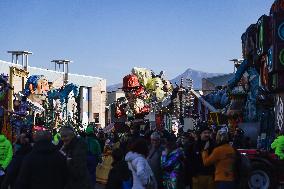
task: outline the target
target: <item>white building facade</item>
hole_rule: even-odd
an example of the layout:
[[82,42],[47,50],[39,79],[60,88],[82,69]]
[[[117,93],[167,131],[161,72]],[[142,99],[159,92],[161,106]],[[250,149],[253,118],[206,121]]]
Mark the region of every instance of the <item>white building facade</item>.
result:
[[[68,82],[73,83],[80,86],[80,99],[81,97],[80,105],[81,115],[80,115],[83,124],[94,123],[98,126],[104,128],[105,126],[105,117],[106,95],[106,80],[98,77],[88,76],[68,73]],[[32,75],[43,75],[47,77],[48,81],[53,83],[53,87],[57,88],[63,85],[64,81],[64,73],[57,71],[28,66],[27,71],[29,72],[29,76]],[[4,61],[0,60],[0,74],[3,73],[9,75],[10,73],[10,67],[23,68],[22,65]],[[13,86],[14,86],[14,94],[22,90],[22,82],[23,82],[21,78],[15,78]]]

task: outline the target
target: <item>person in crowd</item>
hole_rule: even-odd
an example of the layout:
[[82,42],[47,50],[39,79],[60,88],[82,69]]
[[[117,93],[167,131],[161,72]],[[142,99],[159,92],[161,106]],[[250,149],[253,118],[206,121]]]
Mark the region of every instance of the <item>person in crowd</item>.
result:
[[94,188],[92,183],[90,177],[87,166],[87,156],[88,150],[87,145],[83,139],[79,138],[77,138],[73,129],[74,128],[68,127],[62,127],[60,131],[62,142],[63,140],[63,146],[61,152],[65,155],[67,160],[68,176],[68,180],[65,189],[90,189]]
[[86,130],[86,142],[88,147],[87,164],[87,166],[94,186],[96,183],[96,168],[99,162],[101,162],[101,154],[102,152],[101,147],[95,135],[94,130],[92,126],[88,126]]
[[191,167],[191,162],[189,161],[190,153],[189,153],[193,147],[194,145],[195,139],[193,135],[192,136],[191,131],[189,131],[185,133],[184,134],[181,138],[181,144],[180,144],[182,149],[183,149],[185,157],[184,164],[184,182],[185,186],[190,186],[188,187],[192,188],[192,176],[190,171]]
[[187,171],[191,172],[189,174],[192,178],[192,188],[195,189],[214,189],[214,181],[213,177],[214,173],[214,166],[204,166],[201,154],[203,150],[206,143],[209,142],[208,153],[210,155],[213,150],[214,146],[214,142],[210,139],[211,134],[211,130],[208,126],[204,125],[199,128],[198,133],[198,137],[191,148],[190,148],[189,152],[186,152],[187,160],[189,163],[190,169],[188,166]]
[[163,188],[166,189],[174,189],[178,188],[180,189],[184,188],[183,183],[183,166],[184,154],[182,149],[177,147],[176,141],[175,137],[171,137],[167,139],[166,144],[166,148],[162,153],[161,159],[161,163],[163,182]]
[[160,134],[157,132],[155,132],[150,135],[151,143],[149,150],[149,153],[147,157],[148,162],[153,172],[158,185],[158,189],[163,188],[162,183],[162,178],[161,161],[161,157],[163,149],[162,145],[161,147]]
[[105,184],[107,183],[108,176],[111,169],[111,166],[113,162],[112,153],[112,142],[108,139],[107,138],[106,143],[104,146],[104,150],[102,159],[102,163],[99,164],[96,169],[96,180],[98,183]]
[[244,131],[240,128],[236,128],[235,133],[234,131],[233,142],[233,147],[236,149],[240,149],[244,147]]
[[234,189],[236,188],[235,177],[235,169],[234,167],[236,159],[236,152],[234,148],[229,144],[229,140],[228,129],[226,128],[222,128],[217,132],[216,141],[217,146],[209,156],[208,150],[209,148],[209,142],[207,142],[202,153],[202,155],[203,161],[205,166],[215,165],[216,170],[215,171],[215,180],[217,187],[217,189]]
[[10,163],[12,159],[13,155],[13,151],[11,142],[7,139],[4,135],[0,134],[0,187],[4,178],[5,173],[6,169]]
[[7,168],[6,174],[4,179],[2,183],[1,189],[8,189],[10,186],[10,189],[14,189],[15,187],[15,183],[22,164],[22,162],[24,158],[32,149],[31,145],[30,144],[30,140],[27,135],[26,133],[21,133],[16,143],[17,147],[14,147],[18,150],[15,150],[15,154],[12,159],[12,160]]
[[99,129],[98,133],[97,134],[97,138],[99,143],[101,147],[101,149],[104,149],[104,147],[106,140],[105,134],[102,129]]
[[112,145],[113,143],[112,147],[113,149],[120,148],[120,142],[118,133],[114,132],[111,134],[113,134],[112,137]]
[[67,170],[66,161],[65,157],[61,154],[51,142],[52,136],[50,132],[42,130],[35,132],[34,137],[35,144],[31,152],[24,159],[17,179],[15,188],[18,189],[51,189],[49,188],[56,189],[61,189],[65,187],[66,182]]
[[114,187],[117,189],[131,188],[132,186],[132,174],[128,167],[128,166],[125,160],[124,161],[124,156],[123,151],[119,148],[112,150],[112,155],[113,159],[112,168],[109,173],[107,183],[105,189],[113,189]]
[[120,139],[120,150],[121,148],[124,154],[124,157],[128,151],[128,133],[126,132],[124,133],[122,133]]
[[144,189],[148,188],[155,189],[157,188],[157,184],[155,179],[154,174],[146,159],[146,158],[148,154],[148,148],[147,141],[142,138],[138,138],[131,146],[130,150],[126,155],[125,160],[127,161],[129,169],[131,170],[133,178],[133,185],[132,189]]

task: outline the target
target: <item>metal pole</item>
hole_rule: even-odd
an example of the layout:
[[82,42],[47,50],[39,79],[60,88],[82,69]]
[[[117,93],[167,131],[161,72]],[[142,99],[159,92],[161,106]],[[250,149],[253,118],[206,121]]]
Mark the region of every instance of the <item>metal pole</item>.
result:
[[12,63],[14,63],[14,54],[12,54]]

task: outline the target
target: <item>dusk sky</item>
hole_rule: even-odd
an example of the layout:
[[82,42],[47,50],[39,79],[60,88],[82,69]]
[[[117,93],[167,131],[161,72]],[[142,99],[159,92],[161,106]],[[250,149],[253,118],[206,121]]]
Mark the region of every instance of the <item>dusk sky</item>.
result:
[[274,0],[0,0],[0,59],[7,61],[12,60],[6,50],[28,50],[34,53],[30,58],[30,65],[54,70],[54,66],[50,61],[54,59],[69,59],[75,62],[70,67],[70,72],[81,74],[106,78],[108,85],[121,82],[124,75],[130,73],[132,67],[144,67],[152,69],[157,72],[164,70],[166,75],[170,79],[182,73],[188,68],[209,72],[225,73],[233,71],[233,65],[227,60],[241,57],[241,35],[251,23],[256,23],[259,17],[264,14],[269,14],[270,7]]

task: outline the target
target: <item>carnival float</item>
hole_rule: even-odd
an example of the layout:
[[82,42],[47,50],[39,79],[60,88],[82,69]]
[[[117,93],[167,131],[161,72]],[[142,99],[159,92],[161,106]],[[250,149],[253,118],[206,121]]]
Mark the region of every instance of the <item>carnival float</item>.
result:
[[[202,100],[204,106],[211,107],[209,112],[202,112],[206,115],[209,114],[207,121],[214,125],[227,125],[233,134],[238,127],[243,130],[243,139],[251,143],[243,149],[238,150],[249,159],[252,166],[245,184],[245,188],[276,188],[284,181],[283,169],[284,171],[283,150],[284,143],[283,136],[284,132],[283,109],[284,87],[284,0],[276,0],[271,7],[269,15],[262,15],[255,24],[251,24],[241,36],[243,60],[237,60],[235,66],[237,70],[234,77],[225,85],[213,92],[204,96],[199,96],[198,101]],[[223,117],[222,123],[220,123],[221,117]]]
[[191,93],[192,87],[192,79],[187,79],[186,81],[188,86],[185,86],[183,78],[179,86],[178,84],[173,85],[170,81],[166,79],[163,70],[158,74],[156,74],[150,69],[134,67],[129,75],[126,75],[123,79],[123,85],[122,89],[126,96],[117,100],[115,107],[115,114],[116,118],[120,118],[124,117],[126,121],[137,122],[141,125],[147,120],[152,119],[155,123],[152,129],[165,129],[177,131],[180,127],[184,126],[184,118],[190,117],[192,106],[192,97]]
[[[72,83],[65,84],[58,88],[54,88],[52,83],[43,75],[32,75],[28,76],[28,72],[24,70],[15,67],[11,67],[10,70],[16,70],[16,72],[11,72],[10,76],[2,74],[0,76],[0,112],[1,132],[5,134],[10,140],[14,140],[16,136],[20,134],[21,131],[31,132],[35,129],[58,129],[62,126],[71,125],[75,127],[75,129],[80,129],[80,124],[78,106],[77,102],[79,102],[78,98],[79,92],[79,87]],[[23,79],[23,83],[22,90],[14,92],[13,81],[15,77],[19,77]]]

